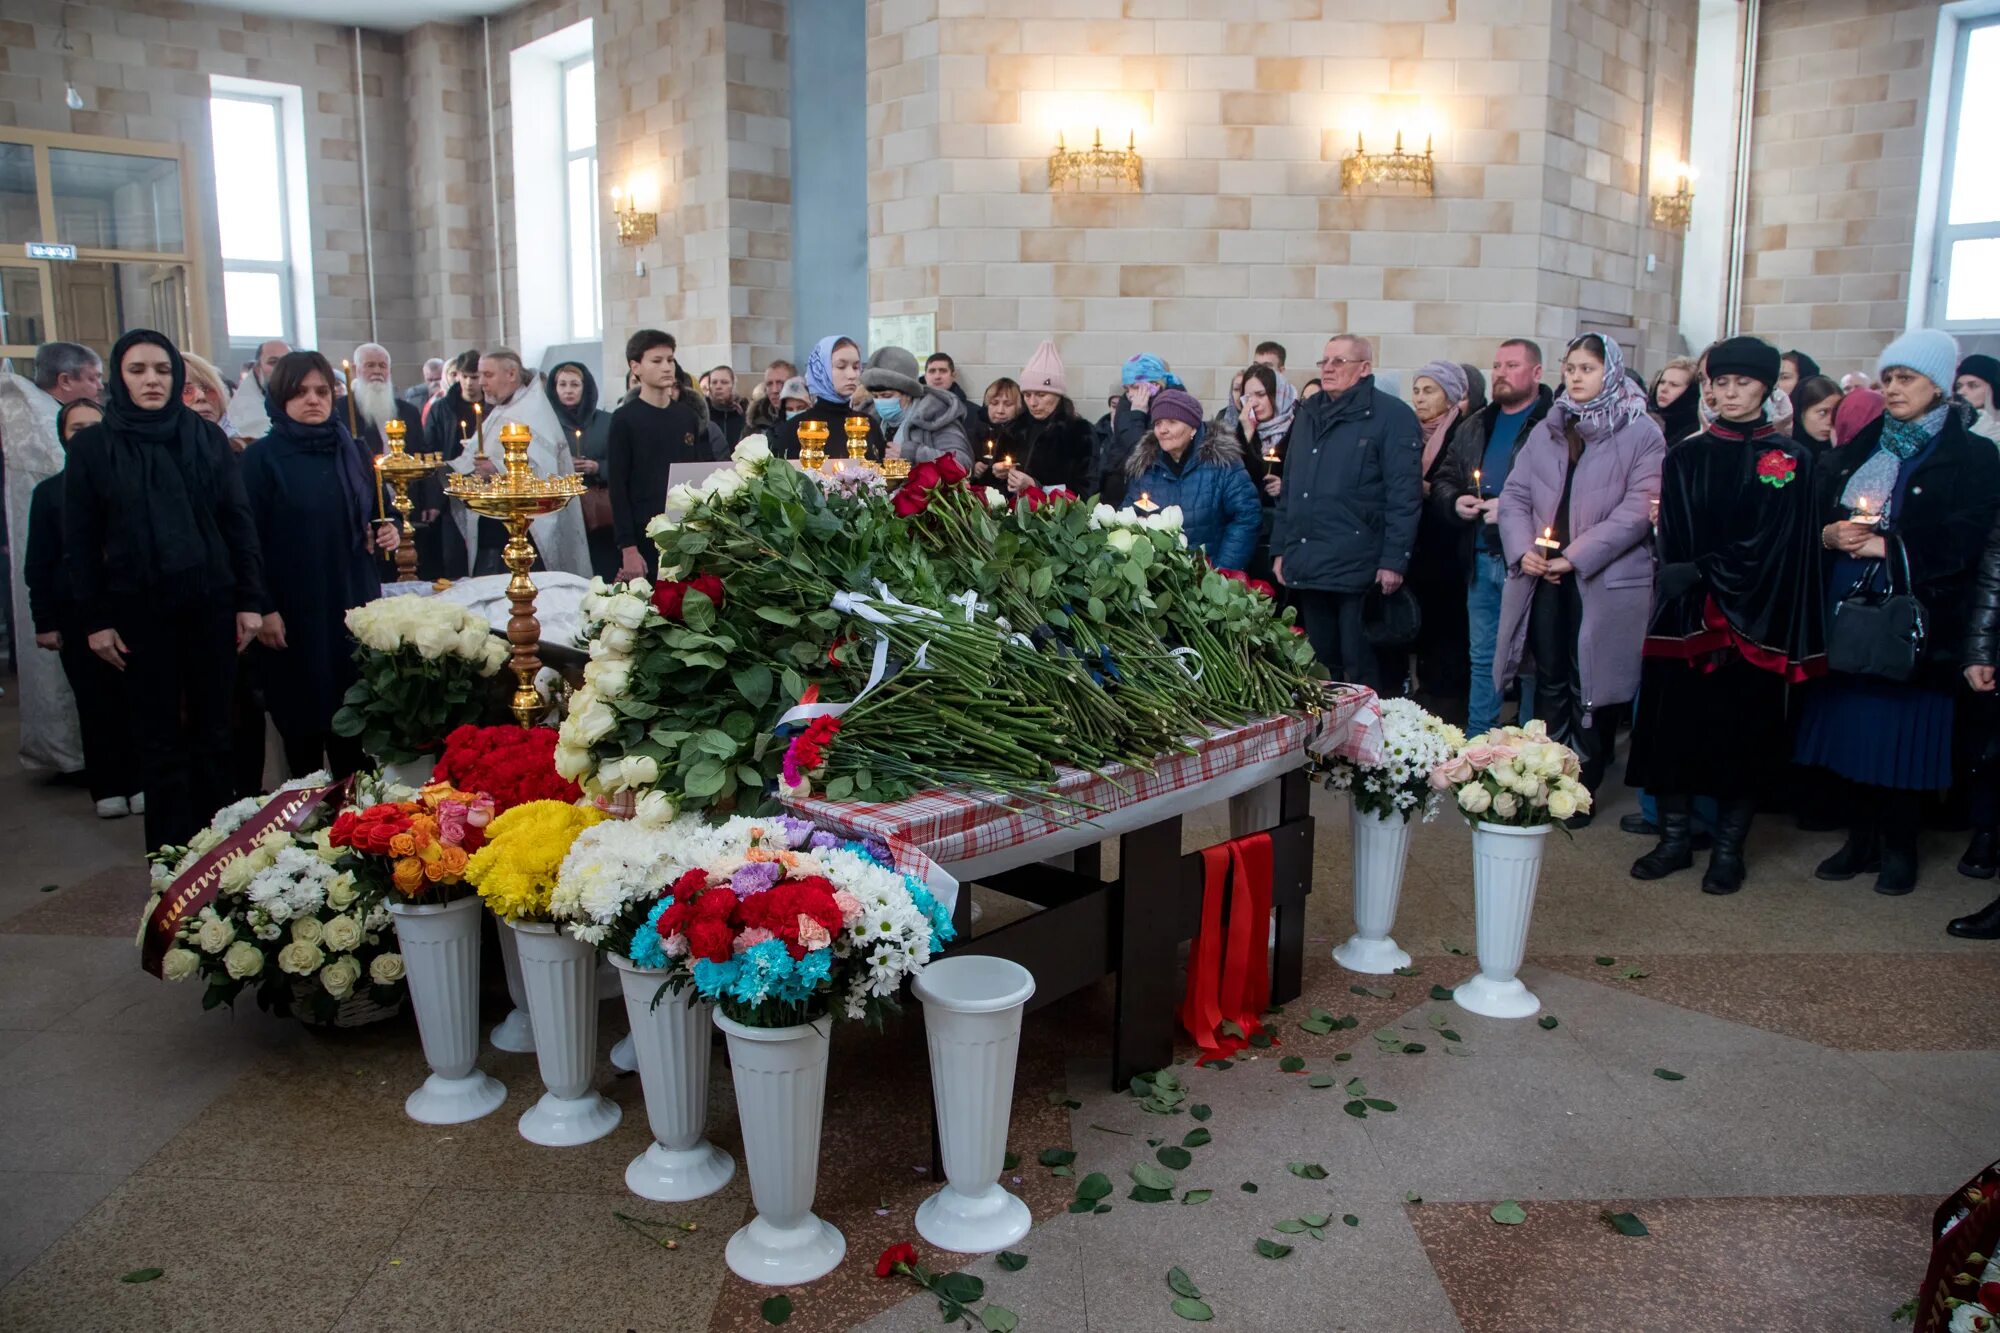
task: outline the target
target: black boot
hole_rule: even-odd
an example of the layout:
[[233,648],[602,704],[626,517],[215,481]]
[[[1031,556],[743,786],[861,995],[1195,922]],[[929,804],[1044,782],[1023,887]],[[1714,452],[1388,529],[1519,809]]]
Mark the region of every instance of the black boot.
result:
[[1949,934],[1961,938],[1984,940],[2000,940],[2000,897],[1996,899],[1982,910],[1949,922],[1946,929]]
[[1660,833],[1659,842],[1653,850],[1636,860],[1630,871],[1633,878],[1644,881],[1653,881],[1692,866],[1690,801],[1687,796],[1657,796]]
[[1657,837],[1660,830],[1656,824],[1646,818],[1643,812],[1634,812],[1621,817],[1619,826],[1621,831],[1635,835]]
[[1918,876],[1917,836],[1915,830],[1889,830],[1883,835],[1879,875],[1874,886],[1877,893],[1898,897],[1910,893],[1915,887]]
[[1746,875],[1744,848],[1756,808],[1755,798],[1740,798],[1721,803],[1710,861],[1702,882],[1703,892],[1713,895],[1733,894],[1739,890]]
[[1967,849],[1956,867],[1961,875],[1977,879],[1992,879],[2000,869],[2000,834],[1990,828],[1975,828]]
[[1820,863],[1814,873],[1821,880],[1838,882],[1849,880],[1860,874],[1879,872],[1882,867],[1880,836],[1874,827],[1858,824],[1850,830],[1847,838],[1840,849]]

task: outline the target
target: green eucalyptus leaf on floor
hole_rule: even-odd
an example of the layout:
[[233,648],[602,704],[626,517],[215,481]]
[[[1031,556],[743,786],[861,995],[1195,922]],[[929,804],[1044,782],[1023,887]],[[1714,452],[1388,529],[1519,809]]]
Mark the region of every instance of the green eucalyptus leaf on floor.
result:
[[995,1259],[1003,1270],[1011,1272],[1017,1272],[1025,1268],[1029,1262],[1029,1257],[1020,1253],[1009,1251],[1002,1251]]
[[1356,1077],[1349,1079],[1344,1088],[1345,1093],[1351,1097],[1363,1097],[1368,1093],[1362,1078]]
[[1238,1187],[1241,1191],[1246,1193],[1255,1194],[1259,1191],[1258,1185],[1253,1182],[1245,1182]]
[[1150,1163],[1140,1162],[1133,1165],[1130,1170],[1131,1179],[1137,1184],[1152,1189],[1171,1189],[1175,1182],[1171,1175]]
[[1538,1020],[1538,1026],[1544,1030],[1555,1030],[1559,1025],[1558,1019],[1553,1015],[1545,1015]]
[[1290,1173],[1301,1178],[1311,1180],[1323,1180],[1328,1177],[1328,1173],[1324,1167],[1317,1163],[1304,1163],[1295,1162],[1287,1164]]
[[1211,1060],[1204,1067],[1213,1070],[1226,1070],[1232,1067],[1234,1062],[1225,1058],[1226,1059]]
[[1299,1027],[1303,1032],[1313,1035],[1329,1035],[1333,1029],[1333,1025],[1330,1021],[1316,1017],[1311,1017],[1300,1022]]
[[1189,1115],[1198,1122],[1205,1122],[1212,1116],[1212,1108],[1205,1104],[1197,1104],[1189,1107]]
[[1616,957],[1608,956],[1599,956],[1594,959],[1595,964],[1601,967],[1607,967],[1615,965],[1617,961]]
[[1494,1206],[1490,1211],[1489,1215],[1494,1222],[1503,1225],[1517,1225],[1526,1221],[1526,1213],[1521,1204],[1513,1200],[1506,1200]]
[[1095,1201],[1079,1199],[1072,1202],[1068,1207],[1067,1211],[1073,1214],[1091,1213],[1095,1210]]
[[1432,1012],[1427,1015],[1427,1023],[1434,1030],[1441,1030],[1447,1027],[1451,1020],[1446,1014],[1439,1012]]
[[787,1322],[794,1311],[794,1304],[789,1296],[781,1294],[767,1298],[761,1303],[760,1310],[762,1317],[768,1325],[781,1325]]
[[1395,993],[1393,989],[1372,987],[1357,985],[1353,985],[1349,987],[1350,993],[1380,999],[1393,999]]
[[988,1333],[1015,1333],[1019,1326],[1019,1317],[1008,1308],[989,1303],[980,1312],[981,1326]]
[[1356,1118],[1367,1119],[1367,1109],[1364,1103],[1358,1099],[1350,1099],[1344,1103],[1343,1110],[1348,1114]]
[[1343,1063],[1351,1061],[1353,1057],[1351,1052],[1340,1052],[1335,1054],[1334,1059],[1337,1063]]
[[1255,1245],[1255,1252],[1262,1257],[1274,1260],[1281,1259],[1289,1255],[1294,1251],[1292,1246],[1280,1244],[1265,1238],[1259,1238]]
[[1172,1170],[1183,1170],[1192,1163],[1192,1155],[1186,1148],[1169,1145],[1156,1149],[1155,1157],[1162,1165]]
[[1614,1213],[1607,1211],[1601,1214],[1602,1219],[1621,1235],[1632,1237],[1642,1237],[1651,1234],[1643,1221],[1634,1214],[1629,1212]]
[[1012,1151],[1007,1151],[1003,1158],[1003,1170],[1012,1171],[1019,1166],[1019,1155]]
[[1269,1049],[1273,1044],[1274,1039],[1270,1032],[1261,1030],[1255,1033],[1250,1034],[1248,1041],[1251,1047],[1257,1049]]
[[59,886],[56,884],[47,884],[40,887],[41,893],[50,893],[58,891]]
[[1461,1044],[1448,1045],[1445,1049],[1449,1055],[1464,1057],[1473,1055],[1473,1051],[1468,1047]]
[[1357,1215],[1347,1214],[1341,1218],[1343,1224],[1351,1228],[1358,1228],[1360,1225],[1360,1220]]
[[1648,972],[1637,966],[1627,966],[1619,971],[1616,975],[1621,979],[1628,980],[1638,980],[1649,976]]
[[1282,1234],[1302,1234],[1308,1229],[1308,1224],[1302,1220],[1296,1219],[1287,1219],[1275,1224],[1274,1230]]
[[1419,1205],[1423,1203],[1423,1198],[1417,1191],[1407,1191],[1404,1197],[1404,1203],[1412,1205]]
[[1165,1189],[1134,1185],[1127,1197],[1132,1201],[1147,1204],[1172,1202],[1173,1196],[1171,1189]]
[[1168,1285],[1178,1295],[1190,1298],[1200,1298],[1201,1292],[1191,1278],[1179,1265],[1171,1268],[1167,1276]]
[[1299,1072],[1304,1069],[1306,1063],[1303,1057],[1294,1055],[1283,1057],[1280,1062],[1280,1072],[1291,1073]]
[[156,1267],[139,1269],[126,1273],[119,1278],[120,1282],[128,1284],[138,1284],[151,1282],[163,1276],[164,1270]]
[[1308,1087],[1316,1089],[1325,1089],[1335,1086],[1336,1080],[1330,1075],[1321,1073],[1311,1075],[1307,1081]]
[[1241,1039],[1245,1037],[1244,1030],[1235,1021],[1225,1019],[1220,1024],[1218,1030],[1221,1035]]
[[1207,1322],[1213,1318],[1213,1312],[1210,1306],[1196,1298],[1185,1296],[1178,1296],[1171,1303],[1171,1310],[1182,1319],[1194,1322]]
[[1337,1019],[1334,1025],[1337,1030],[1349,1030],[1358,1028],[1359,1020],[1356,1015],[1349,1014]]
[[1385,1113],[1391,1113],[1398,1109],[1396,1104],[1386,1100],[1375,1098],[1366,1098],[1365,1103],[1369,1109]]
[[1196,1148],[1205,1146],[1212,1142],[1212,1134],[1205,1128],[1198,1128],[1190,1131],[1184,1136],[1181,1144],[1183,1148]]
[[1074,1178],[1074,1173],[1073,1168],[1068,1165],[1059,1165],[1054,1167],[1050,1168],[1051,1175],[1061,1177],[1065,1177]]
[[1456,956],[1469,956],[1467,951],[1449,942],[1441,941],[1442,947],[1444,947],[1447,953]]
[[1092,1172],[1085,1177],[1077,1184],[1076,1199],[1094,1201],[1103,1199],[1111,1193],[1112,1186],[1108,1176],[1100,1172]]
[[1038,1157],[1040,1164],[1049,1167],[1067,1166],[1073,1163],[1077,1155],[1074,1150],[1057,1148],[1048,1148],[1041,1151]]
[[1406,1043],[1401,1046],[1400,1053],[1408,1055],[1414,1055],[1424,1053],[1428,1048],[1424,1043]]
[[1652,1072],[1654,1077],[1667,1081],[1682,1081],[1686,1076],[1681,1073],[1665,1068],[1655,1068]]
[[1209,1201],[1213,1196],[1214,1191],[1210,1189],[1190,1189],[1183,1194],[1181,1201],[1183,1205],[1198,1205]]
[[1429,996],[1433,1001],[1450,1001],[1453,997],[1453,990],[1442,985],[1435,984],[1430,987]]
[[1393,970],[1394,975],[1405,977],[1415,977],[1421,975],[1421,968],[1413,965],[1409,966],[1399,967]]
[[1331,1220],[1330,1215],[1320,1214],[1309,1214],[1298,1219],[1309,1228],[1322,1227],[1327,1226]]
[[1105,1203],[1100,1203],[1095,1207],[1094,1212],[1101,1215],[1112,1211],[1112,1205]]

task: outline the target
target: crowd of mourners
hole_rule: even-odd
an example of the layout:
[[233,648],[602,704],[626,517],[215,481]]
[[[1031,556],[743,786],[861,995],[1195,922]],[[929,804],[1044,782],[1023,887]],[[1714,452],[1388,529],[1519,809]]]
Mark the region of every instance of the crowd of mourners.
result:
[[[1654,840],[1630,874],[1658,881],[1703,863],[1701,889],[1734,894],[1748,876],[1747,837],[1759,810],[1845,837],[1815,873],[1903,895],[1917,886],[1922,828],[1971,828],[1959,873],[1989,879],[2000,869],[2000,526],[2000,364],[1931,329],[1902,334],[1866,373],[1834,381],[1807,354],[1736,336],[1641,376],[1611,336],[1582,332],[1551,366],[1533,339],[1500,342],[1489,368],[1433,360],[1393,392],[1364,336],[1336,335],[1297,384],[1280,343],[1262,342],[1212,414],[1160,356],[1135,354],[1095,410],[1080,412],[1058,347],[1044,341],[1020,372],[968,396],[951,357],[823,337],[798,367],[774,360],[747,393],[727,365],[693,376],[668,332],[643,329],[628,340],[622,401],[607,410],[590,367],[570,360],[536,372],[505,347],[428,362],[423,383],[395,391],[387,351],[365,344],[343,372],[319,353],[266,343],[232,392],[216,368],[151,330],[122,336],[107,363],[74,343],[41,348],[35,383],[57,401],[68,466],[35,491],[24,552],[37,645],[59,654],[79,704],[89,781],[101,815],[143,814],[149,845],[182,842],[222,803],[261,788],[267,715],[293,771],[353,772],[364,758],[330,723],[354,672],[341,617],[376,594],[400,538],[371,469],[392,421],[454,471],[495,471],[502,424],[526,424],[537,471],[583,473],[586,498],[533,528],[541,567],[613,578],[655,572],[646,531],[680,466],[720,462],[747,433],[796,459],[802,424],[819,421],[839,458],[850,417],[865,420],[870,458],[959,459],[978,485],[1182,510],[1185,534],[1217,566],[1271,581],[1335,678],[1418,699],[1472,734],[1531,717],[1579,755],[1587,786],[1606,782],[1620,728],[1630,728],[1625,778],[1643,797],[1622,828]],[[505,531],[448,500],[440,479],[417,486],[417,559],[425,578],[499,573]],[[1964,938],[2000,939],[1999,901],[1946,927]]]

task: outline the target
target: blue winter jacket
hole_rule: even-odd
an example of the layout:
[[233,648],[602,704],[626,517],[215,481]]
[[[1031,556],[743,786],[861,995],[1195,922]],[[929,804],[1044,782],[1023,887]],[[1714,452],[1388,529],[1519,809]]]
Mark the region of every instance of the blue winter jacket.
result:
[[1184,532],[1189,546],[1203,550],[1215,568],[1243,570],[1251,558],[1259,536],[1261,506],[1256,486],[1245,469],[1238,444],[1225,433],[1205,428],[1191,445],[1185,466],[1177,470],[1150,431],[1138,442],[1127,461],[1126,503],[1133,504],[1143,492],[1158,507],[1180,506]]

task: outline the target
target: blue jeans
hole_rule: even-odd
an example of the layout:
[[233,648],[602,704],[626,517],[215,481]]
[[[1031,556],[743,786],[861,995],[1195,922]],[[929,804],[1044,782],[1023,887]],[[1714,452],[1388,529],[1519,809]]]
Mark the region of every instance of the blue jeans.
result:
[[[1695,832],[1713,834],[1719,821],[1719,808],[1715,798],[1697,795],[1691,802],[1691,827]],[[1642,789],[1639,793],[1640,812],[1647,821],[1657,826],[1659,820],[1656,800]]]
[[[1503,699],[1494,682],[1493,668],[1501,613],[1502,595],[1507,575],[1502,557],[1485,549],[1483,542],[1476,552],[1474,578],[1468,590],[1468,621],[1470,644],[1471,677],[1466,735],[1472,737],[1492,729],[1498,722]],[[1525,722],[1533,717],[1534,680],[1524,673],[1519,677],[1520,701],[1518,721]]]

